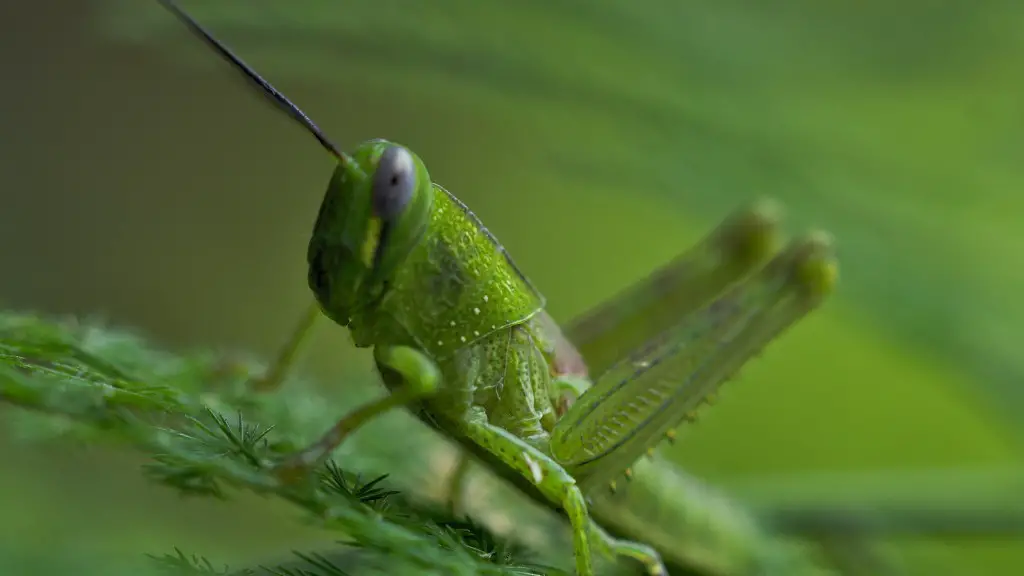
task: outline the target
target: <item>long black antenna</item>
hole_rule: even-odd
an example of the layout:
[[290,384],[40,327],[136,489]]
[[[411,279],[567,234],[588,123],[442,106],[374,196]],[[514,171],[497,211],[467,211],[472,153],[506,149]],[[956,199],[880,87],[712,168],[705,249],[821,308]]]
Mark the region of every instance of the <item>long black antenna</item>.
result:
[[217,39],[207,30],[186,13],[172,0],[156,0],[183,23],[196,36],[202,40],[228,62],[265,96],[272,101],[276,108],[285,113],[314,136],[322,146],[342,163],[354,166],[354,161],[346,154],[342,152],[331,142],[320,128],[297,106]]

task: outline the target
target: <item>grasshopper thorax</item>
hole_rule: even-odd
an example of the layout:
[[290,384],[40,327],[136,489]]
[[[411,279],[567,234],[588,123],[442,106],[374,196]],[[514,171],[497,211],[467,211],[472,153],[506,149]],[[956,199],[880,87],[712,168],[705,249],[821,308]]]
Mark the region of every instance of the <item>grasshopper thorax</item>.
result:
[[434,192],[429,175],[422,161],[408,149],[388,141],[378,139],[362,143],[352,155],[353,163],[341,162],[333,173],[323,200],[308,247],[308,284],[326,315],[341,325],[348,325],[353,315],[378,300],[384,294],[389,279],[423,235],[429,221]]

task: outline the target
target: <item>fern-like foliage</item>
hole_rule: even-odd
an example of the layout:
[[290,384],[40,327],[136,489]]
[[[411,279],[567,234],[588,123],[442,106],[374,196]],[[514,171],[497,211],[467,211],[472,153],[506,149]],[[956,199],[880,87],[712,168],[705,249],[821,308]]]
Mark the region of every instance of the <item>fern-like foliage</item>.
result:
[[[31,412],[34,435],[65,435],[84,442],[114,441],[133,447],[149,457],[142,471],[149,480],[187,495],[225,500],[240,489],[287,501],[314,525],[337,535],[338,550],[294,552],[293,561],[271,566],[231,567],[180,550],[150,557],[155,568],[167,574],[253,576],[325,576],[385,574],[490,575],[566,574],[558,568],[571,564],[565,526],[554,519],[541,527],[544,536],[525,545],[523,535],[539,524],[536,517],[522,521],[523,506],[488,500],[487,507],[506,507],[514,529],[498,534],[474,519],[451,517],[440,505],[411,491],[430,473],[417,457],[431,452],[427,430],[410,417],[404,422],[392,421],[375,432],[376,441],[361,443],[359,434],[352,437],[327,462],[301,483],[281,483],[270,466],[319,435],[346,409],[366,399],[346,389],[347,401],[328,397],[310,382],[293,377],[279,394],[257,394],[247,385],[265,370],[259,363],[230,360],[214,353],[172,354],[155,348],[140,336],[90,321],[54,320],[28,313],[0,312],[0,402],[17,408],[3,413]],[[747,513],[781,536],[785,534],[816,543],[821,554],[843,574],[903,574],[878,546],[890,532],[904,536],[977,534],[1010,535],[1024,534],[1024,514],[1016,503],[1024,473],[1014,470],[934,473],[908,480],[885,474],[882,479],[830,478],[827,485],[876,484],[876,499],[855,506],[826,502],[813,506],[748,502]],[[923,500],[906,497],[924,484],[949,487]],[[820,484],[811,478],[786,478],[787,487]],[[983,495],[1004,505],[981,507],[970,495]],[[0,541],[0,573],[5,557],[19,554]],[[60,572],[92,576],[92,572],[60,566]]]
[[[276,479],[269,467],[316,433],[311,429],[339,415],[337,408],[311,408],[331,403],[308,401],[318,394],[309,386],[298,395],[292,386],[288,395],[264,396],[251,393],[245,384],[261,372],[261,366],[226,361],[211,354],[173,355],[151,348],[142,338],[93,323],[76,321],[54,322],[32,314],[0,313],[0,401],[76,423],[58,430],[78,436],[96,434],[133,445],[151,458],[143,468],[147,478],[185,494],[223,499],[240,489],[284,499],[303,510],[313,522],[340,535],[339,543],[359,555],[358,572],[350,572],[322,554],[300,553],[301,568],[284,566],[242,570],[239,574],[275,574],[283,576],[322,576],[354,573],[468,575],[553,573],[556,569],[535,564],[524,548],[494,536],[480,524],[451,518],[405,498],[381,475],[367,480],[330,460],[306,481],[289,485]],[[162,568],[184,574],[232,574],[231,569],[178,550],[174,554],[154,557]],[[306,401],[290,404],[284,398],[302,396]]]

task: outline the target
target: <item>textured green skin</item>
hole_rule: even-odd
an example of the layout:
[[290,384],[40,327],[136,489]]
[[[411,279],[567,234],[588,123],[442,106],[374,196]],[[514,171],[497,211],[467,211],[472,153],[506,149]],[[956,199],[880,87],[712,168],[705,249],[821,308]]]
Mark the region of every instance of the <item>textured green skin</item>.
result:
[[[461,443],[478,445],[522,477],[530,478],[545,499],[561,507],[572,525],[577,574],[593,575],[592,551],[631,556],[645,563],[652,574],[666,573],[657,554],[643,544],[615,541],[589,519],[584,497],[570,473],[553,461],[550,432],[557,424],[555,409],[557,398],[549,367],[554,346],[533,320],[542,310],[543,300],[473,214],[453,196],[431,182],[422,161],[413,156],[416,186],[410,202],[391,223],[389,241],[381,245],[371,206],[372,180],[382,153],[392,144],[374,140],[358,148],[351,162],[340,162],[322,205],[308,249],[309,284],[326,315],[350,329],[357,346],[373,346],[379,370],[396,397],[422,397],[421,413]],[[300,469],[319,459],[345,436],[344,420],[315,445],[294,459]],[[386,246],[380,256],[368,248]]]
[[550,394],[549,358],[536,343],[547,341],[534,319],[543,309],[543,299],[504,257],[500,248],[455,198],[435,185],[433,204],[426,233],[395,272],[387,296],[378,308],[353,318],[350,329],[357,345],[408,345],[425,351],[438,365],[443,383],[438,393],[423,403],[430,413],[457,421],[474,407],[481,408],[492,422],[517,436],[543,445],[545,432],[541,420],[551,425],[555,418],[554,398]]
[[[611,541],[597,526],[581,535],[587,507],[600,523],[618,535],[653,543],[676,563],[718,574],[759,574],[776,567],[791,575],[800,562],[780,556],[778,545],[767,541],[749,519],[705,491],[698,495],[671,466],[640,467],[625,496],[607,494],[607,486],[729,377],[748,356],[726,357],[715,366],[717,351],[739,324],[720,321],[723,316],[707,315],[694,327],[686,356],[668,354],[680,339],[666,340],[652,350],[669,359],[662,366],[674,379],[629,378],[631,367],[620,368],[620,385],[603,384],[565,410],[559,403],[566,388],[590,387],[573,348],[543,310],[544,301],[481,222],[455,197],[431,181],[421,161],[414,157],[418,182],[413,200],[395,223],[395,232],[376,270],[363,254],[368,233],[372,237],[369,183],[381,153],[390,143],[380,140],[364,144],[352,155],[355,167],[339,164],[325,197],[309,246],[310,285],[326,315],[349,328],[356,346],[373,348],[385,384],[395,393],[412,387],[432,390],[417,397],[415,412],[537,500],[563,512],[574,525],[578,572],[590,574],[589,546],[649,561],[648,568],[657,571],[653,553],[637,543]],[[808,311],[803,302],[789,297],[775,307],[769,296],[786,295],[785,276],[775,274],[731,303],[751,320],[762,298],[768,307],[761,324],[787,324]],[[679,375],[710,370],[708,389],[678,395]],[[577,486],[590,496],[589,507],[573,494]],[[395,349],[405,354],[398,363]],[[666,487],[686,490],[665,493]]]
[[[611,492],[604,483],[608,477],[589,473],[578,468],[568,467],[588,493],[591,516],[614,536],[643,542],[654,547],[661,555],[673,573],[692,573],[726,575],[807,575],[827,573],[810,561],[803,550],[765,532],[745,510],[736,507],[730,499],[684,473],[670,462],[656,457],[642,458],[633,464],[633,456],[627,453],[617,457],[607,470],[618,475],[619,490]],[[575,350],[568,341],[556,342],[555,365],[579,368]],[[705,357],[708,363],[719,364],[728,372],[729,362],[719,363],[710,348],[668,358],[691,361],[690,370],[702,369],[700,362],[692,362],[694,358]],[[531,487],[513,475],[501,474],[539,501],[543,501]],[[781,306],[764,322],[772,332],[772,317],[792,318],[797,314]],[[500,464],[471,446],[466,449],[501,472]],[[705,400],[706,395],[694,394],[689,397],[693,405],[679,408],[684,411]],[[631,471],[631,481],[623,482],[621,473],[628,465]],[[685,374],[677,363],[666,368],[675,374]],[[800,300],[791,300],[785,303],[791,307],[804,307]],[[556,325],[548,333],[561,334]],[[753,290],[749,295],[755,299],[760,291]],[[617,404],[613,399],[608,406]]]
[[[379,371],[393,394],[344,416],[319,440],[276,467],[280,479],[290,481],[324,459],[354,429],[391,407],[407,405],[536,499],[562,512],[572,525],[577,572],[582,576],[593,574],[592,549],[640,560],[651,574],[665,573],[657,552],[643,544],[615,540],[589,518],[588,508],[620,534],[652,542],[682,565],[729,574],[810,574],[797,561],[782,558],[781,547],[768,545],[744,518],[716,508],[717,498],[698,493],[669,467],[659,475],[640,471],[633,494],[646,494],[646,510],[597,493],[709,396],[757,350],[813,307],[835,280],[826,242],[804,241],[771,261],[757,277],[718,299],[717,293],[744,275],[755,262],[733,248],[726,233],[693,260],[683,259],[624,297],[615,298],[572,327],[575,339],[613,375],[590,384],[582,355],[543,311],[543,300],[497,242],[461,202],[432,182],[420,158],[394,147],[386,163],[380,158],[392,144],[378,139],[360,146],[352,156],[340,152],[307,116],[170,0],[159,2],[292,119],[317,138],[339,163],[324,199],[308,249],[309,284],[322,311],[336,323],[349,327],[357,346],[373,347]],[[311,309],[264,379],[255,385],[268,390],[280,384],[316,314]]]
[[[492,422],[525,439],[541,433],[537,413],[548,423],[554,422],[554,405],[548,392],[550,380],[548,365],[554,350],[533,319],[543,310],[544,300],[506,256],[504,250],[459,200],[430,181],[418,158],[420,188],[418,198],[426,225],[400,261],[389,270],[387,296],[370,306],[361,306],[350,316],[351,305],[339,303],[338,290],[318,291],[315,279],[311,281],[326,314],[349,329],[356,346],[408,346],[422,350],[439,365],[442,387],[425,405],[431,413],[458,421],[473,406],[483,407]],[[363,224],[368,217],[354,218],[369,201],[366,186],[351,186],[352,176],[340,166],[329,187],[311,242],[311,270],[322,268],[330,274],[347,264],[347,271],[333,276],[348,280],[370,272],[355,261],[354,247],[362,243]],[[359,149],[352,157],[370,171],[386,142],[375,141]],[[511,367],[507,374],[498,374],[500,364],[480,361],[487,358],[502,358]],[[316,257],[327,253],[338,258],[322,264]],[[335,239],[353,237],[345,246],[338,246]],[[503,376],[507,380],[499,395],[496,384]],[[339,228],[334,215],[342,215],[346,223]],[[363,269],[352,274],[353,267]]]

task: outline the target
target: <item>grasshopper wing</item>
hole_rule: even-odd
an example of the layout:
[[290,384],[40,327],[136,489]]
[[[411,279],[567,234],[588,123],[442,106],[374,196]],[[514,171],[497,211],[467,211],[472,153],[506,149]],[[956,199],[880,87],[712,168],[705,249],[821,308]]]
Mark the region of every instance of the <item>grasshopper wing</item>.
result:
[[781,210],[774,202],[763,201],[731,215],[699,243],[641,281],[569,323],[563,330],[564,336],[579,350],[591,375],[597,378],[613,364],[654,336],[668,329],[681,318],[701,308],[730,286],[761,266],[776,250],[779,243],[778,223]]

